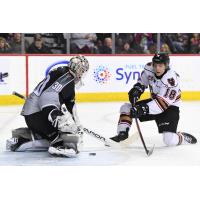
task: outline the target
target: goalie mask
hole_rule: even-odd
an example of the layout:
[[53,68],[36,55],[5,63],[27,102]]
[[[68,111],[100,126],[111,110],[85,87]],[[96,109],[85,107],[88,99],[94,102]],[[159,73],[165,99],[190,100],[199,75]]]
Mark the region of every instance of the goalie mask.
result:
[[74,75],[75,79],[75,83],[76,85],[79,84],[78,88],[79,87],[81,86],[84,85],[82,81],[82,80],[85,76],[86,75],[88,70],[89,70],[89,63],[87,59],[83,56],[75,56],[70,59],[70,63],[68,65],[70,72]]

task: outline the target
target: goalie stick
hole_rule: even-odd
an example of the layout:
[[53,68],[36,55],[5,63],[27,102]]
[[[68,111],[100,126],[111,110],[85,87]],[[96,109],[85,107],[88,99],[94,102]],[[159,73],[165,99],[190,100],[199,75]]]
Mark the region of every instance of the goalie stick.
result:
[[[84,127],[84,128],[79,130],[78,133],[78,134],[83,135],[81,134],[85,133],[91,136],[104,143],[105,146],[119,148],[124,148],[131,144],[135,138],[134,137],[130,137],[130,138],[120,143],[115,142],[112,140],[108,138],[103,137],[105,136],[99,135],[99,134]],[[12,94],[22,99],[26,100],[26,97],[21,94],[17,93],[19,92],[13,91],[13,93]]]

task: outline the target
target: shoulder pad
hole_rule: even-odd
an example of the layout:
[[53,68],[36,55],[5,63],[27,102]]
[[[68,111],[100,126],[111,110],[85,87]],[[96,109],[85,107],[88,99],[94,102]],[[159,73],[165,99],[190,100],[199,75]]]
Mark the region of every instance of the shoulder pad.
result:
[[150,62],[146,64],[144,68],[144,70],[145,70],[151,73],[154,73],[153,66],[152,67],[152,62]]
[[152,62],[150,62],[145,65],[150,66],[152,65]]
[[170,70],[162,77],[161,81],[162,79],[163,84],[167,85],[169,87],[176,87],[176,86],[178,83],[178,79],[179,77],[175,71],[171,70]]

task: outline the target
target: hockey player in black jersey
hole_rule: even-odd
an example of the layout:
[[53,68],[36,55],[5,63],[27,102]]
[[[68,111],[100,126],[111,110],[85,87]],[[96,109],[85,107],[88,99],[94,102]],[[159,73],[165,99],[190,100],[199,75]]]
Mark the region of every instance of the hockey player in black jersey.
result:
[[[128,138],[128,133],[132,123],[132,118],[138,118],[142,122],[144,121],[155,120],[158,128],[158,132],[163,134],[163,142],[168,146],[174,146],[184,144],[195,144],[197,141],[195,137],[190,134],[182,132],[177,132],[177,127],[179,119],[179,108],[181,100],[181,93],[179,81],[179,75],[169,67],[169,62],[170,60],[168,55],[163,53],[159,53],[154,55],[152,62],[147,64],[144,69],[138,81],[128,93],[130,103],[126,103],[120,107],[120,115],[118,124],[117,135],[111,138],[113,140],[117,142],[123,141]],[[149,99],[138,101],[140,97],[148,86],[150,90],[151,98]]]
[[21,128],[13,130],[13,135],[11,139],[7,140],[7,149],[14,151],[37,150],[48,148],[48,152],[53,155],[73,157],[78,153],[79,136],[77,133],[80,123],[76,110],[75,97],[75,85],[82,85],[82,79],[89,69],[89,64],[87,59],[83,56],[75,56],[70,59],[69,64],[51,71],[49,73],[36,87],[26,100],[21,113],[24,117],[28,128]]

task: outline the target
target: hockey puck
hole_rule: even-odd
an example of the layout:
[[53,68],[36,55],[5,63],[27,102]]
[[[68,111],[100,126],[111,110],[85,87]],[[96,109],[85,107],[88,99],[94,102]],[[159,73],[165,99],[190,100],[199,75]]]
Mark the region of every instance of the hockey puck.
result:
[[95,156],[97,154],[95,153],[89,153],[90,156]]

